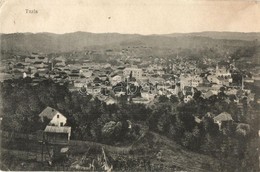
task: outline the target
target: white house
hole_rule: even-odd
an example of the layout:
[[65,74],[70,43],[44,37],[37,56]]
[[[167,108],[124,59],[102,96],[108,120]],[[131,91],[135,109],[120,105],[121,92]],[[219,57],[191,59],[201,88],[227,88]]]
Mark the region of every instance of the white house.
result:
[[210,83],[214,83],[218,84],[219,82],[219,80],[217,76],[215,75],[209,75],[208,74],[207,79]]
[[59,61],[61,62],[57,62],[55,65],[55,67],[65,67],[66,65],[64,61]]
[[68,76],[69,80],[73,80],[71,81],[76,80],[77,80],[81,77],[80,76],[79,74],[69,74],[69,78]]
[[109,105],[116,104],[116,100],[110,97],[111,98],[106,99],[105,101],[106,105]]
[[50,122],[51,125],[60,126],[58,127],[63,126],[66,124],[67,118],[61,114],[59,113],[57,113],[52,119]]
[[34,67],[38,69],[38,68],[42,68],[47,67],[49,66],[40,61],[35,61],[33,64]]
[[46,118],[50,120],[49,125],[54,126],[56,126],[60,127],[65,125],[67,121],[67,118],[59,112],[56,110],[50,107],[46,107],[39,115],[39,117],[40,117],[43,122],[44,118]]
[[203,83],[203,79],[200,76],[196,75],[181,75],[180,78],[180,82],[181,90],[183,90],[185,86],[194,87],[198,87],[200,83],[201,84]]
[[23,78],[26,78],[27,76],[26,72],[23,72]]
[[212,119],[215,121],[213,122],[219,125],[219,129],[221,129],[221,126],[223,122],[233,121],[233,118],[230,116],[232,115],[226,112],[223,112]]
[[125,77],[129,77],[131,72],[132,72],[132,77],[136,78],[137,79],[141,78],[143,73],[142,69],[134,68],[126,68],[123,70],[123,74]]
[[86,78],[90,78],[91,77],[93,72],[91,71],[83,70],[82,73],[82,75],[86,77]]
[[112,85],[116,85],[116,84],[121,82],[122,81],[122,77],[118,75],[114,76],[111,78],[111,83]]
[[141,92],[141,97],[150,101],[151,99],[152,101],[155,97],[155,94],[144,91]]
[[217,64],[216,69],[216,76],[219,77],[219,76],[222,77],[231,77],[231,74],[229,70],[225,67],[219,67]]
[[85,81],[80,81],[78,80],[74,82],[74,87],[79,88],[83,87],[83,86],[87,85],[86,81],[84,82]]
[[203,82],[203,80],[200,76],[196,75],[194,76],[192,76],[191,86],[194,87],[198,87],[200,83],[201,85]]
[[133,103],[140,104],[148,104],[150,101],[149,100],[145,98],[141,98],[137,97],[138,98],[132,98]]

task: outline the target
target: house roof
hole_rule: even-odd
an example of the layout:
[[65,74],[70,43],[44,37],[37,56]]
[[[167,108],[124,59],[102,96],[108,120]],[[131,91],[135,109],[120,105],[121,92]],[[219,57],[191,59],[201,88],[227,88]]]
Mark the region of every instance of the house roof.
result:
[[203,121],[199,118],[195,116],[195,122],[200,123]]
[[74,74],[69,74],[70,77],[80,77],[80,75],[78,74],[72,73]]
[[48,107],[45,108],[39,115],[39,117],[47,117],[48,119],[52,119],[57,113],[61,113],[59,112],[55,109],[48,106]]
[[205,99],[206,98],[208,98],[214,95],[214,93],[210,90],[208,91],[204,94]]
[[53,133],[69,133],[67,134],[71,133],[71,127],[65,126],[60,127],[56,126],[46,126],[45,130],[44,131],[44,132]]
[[111,98],[109,98],[105,100],[106,104],[115,104],[116,103],[115,99],[114,99],[110,97]]
[[225,121],[233,121],[233,120],[230,114],[226,112],[222,112],[222,113],[213,118],[213,119],[217,121],[222,121],[220,122]]
[[248,96],[248,98],[252,98],[252,100],[255,96],[255,93],[250,93]]
[[217,79],[219,79],[221,81],[227,81],[228,82],[231,77],[224,78],[222,77],[217,77]]
[[26,58],[32,59],[35,59],[35,57],[30,56]]
[[157,77],[159,78],[151,77],[149,78],[149,82],[153,84],[158,83],[163,83],[166,81],[162,78],[161,78]]
[[133,101],[142,101],[143,102],[148,101],[148,99],[141,97],[135,97],[137,98],[132,98]]
[[41,59],[45,59],[45,57],[44,56],[40,56],[37,58]]
[[36,62],[33,63],[35,64],[40,64],[44,63],[40,61],[36,61]]

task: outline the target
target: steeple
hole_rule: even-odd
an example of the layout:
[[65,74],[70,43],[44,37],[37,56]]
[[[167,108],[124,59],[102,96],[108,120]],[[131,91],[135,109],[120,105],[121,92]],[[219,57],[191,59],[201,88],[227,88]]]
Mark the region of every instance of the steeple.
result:
[[242,74],[242,84],[241,89],[244,90],[244,76]]

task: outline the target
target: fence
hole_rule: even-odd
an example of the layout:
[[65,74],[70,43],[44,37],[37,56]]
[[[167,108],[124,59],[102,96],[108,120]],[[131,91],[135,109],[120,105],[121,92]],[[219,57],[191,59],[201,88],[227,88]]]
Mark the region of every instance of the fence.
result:
[[[91,147],[95,148],[99,148],[103,147],[106,150],[113,153],[118,154],[129,154],[129,153],[132,148],[132,146],[126,147],[119,147],[103,144],[89,141],[71,140],[68,142],[68,146],[76,152],[85,152],[83,151],[88,149],[87,148]],[[39,133],[35,133],[29,134],[13,132],[1,131],[0,132],[2,138],[10,139],[22,139],[30,141],[34,141],[36,142],[42,140],[41,138],[42,138]],[[50,143],[55,145],[55,144],[59,145],[60,144],[59,142],[55,143]]]
[[24,139],[33,140],[37,140],[38,138],[38,137],[37,133],[30,134],[20,133],[14,132],[10,133],[12,132],[2,131],[0,130],[1,137],[12,139],[12,138],[19,139]]

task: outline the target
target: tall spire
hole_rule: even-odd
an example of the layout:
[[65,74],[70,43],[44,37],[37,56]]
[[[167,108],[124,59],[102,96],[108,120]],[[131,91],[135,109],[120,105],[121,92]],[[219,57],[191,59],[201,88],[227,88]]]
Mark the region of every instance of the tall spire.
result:
[[244,76],[242,74],[242,86],[241,87],[243,91],[244,89]]

